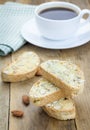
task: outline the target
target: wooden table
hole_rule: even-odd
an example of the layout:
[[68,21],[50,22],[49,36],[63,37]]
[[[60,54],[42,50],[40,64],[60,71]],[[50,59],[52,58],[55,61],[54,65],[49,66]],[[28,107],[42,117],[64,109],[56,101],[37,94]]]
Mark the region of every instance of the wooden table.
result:
[[[77,113],[76,118],[75,120],[65,121],[59,121],[55,119],[51,118],[43,112],[41,108],[35,106],[31,103],[28,107],[25,107],[22,103],[22,95],[27,94],[28,96],[29,92],[29,91],[32,85],[39,77],[35,77],[30,80],[24,82],[12,83],[3,83],[0,77],[0,130],[90,130],[90,44],[88,41],[88,43],[82,46],[76,48],[64,50],[55,50],[43,49],[27,43],[27,44],[20,49],[16,52],[5,57],[0,57],[0,72],[5,65],[6,67],[6,64],[10,63],[18,56],[23,52],[28,51],[35,51],[40,57],[42,62],[43,61],[48,59],[52,59],[57,58],[63,60],[70,60],[75,63],[79,65],[83,70],[85,74],[85,80],[86,78],[85,87],[83,94],[82,94],[75,98],[76,108]],[[88,0],[65,0],[74,3],[81,7],[82,9],[85,8],[90,8],[90,1]],[[24,111],[24,117],[21,119],[16,118],[11,116],[11,110],[15,110],[13,109],[19,109]],[[50,1],[52,0],[15,0],[18,2],[24,3],[35,4],[39,4],[43,2]],[[0,3],[3,3],[7,1],[8,0],[0,0]]]

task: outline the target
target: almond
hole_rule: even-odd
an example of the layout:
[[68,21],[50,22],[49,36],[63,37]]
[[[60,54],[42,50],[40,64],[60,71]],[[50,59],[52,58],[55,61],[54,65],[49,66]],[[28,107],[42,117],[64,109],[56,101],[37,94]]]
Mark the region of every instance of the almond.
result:
[[25,105],[29,105],[30,104],[30,100],[29,96],[25,95],[22,96],[22,101],[24,104]]
[[15,110],[11,111],[12,115],[16,117],[23,117],[24,113],[23,111],[19,110]]

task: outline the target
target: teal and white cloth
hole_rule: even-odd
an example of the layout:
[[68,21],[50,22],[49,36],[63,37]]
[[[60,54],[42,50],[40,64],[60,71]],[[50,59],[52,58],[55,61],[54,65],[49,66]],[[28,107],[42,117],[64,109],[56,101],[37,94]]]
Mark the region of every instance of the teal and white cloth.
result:
[[3,5],[0,5],[0,55],[3,56],[7,55],[8,54],[17,50],[26,43],[26,42],[21,35],[20,30],[21,32],[21,29],[25,22],[26,22],[31,19],[34,15],[34,11],[36,7],[37,6],[31,5],[25,5],[17,3],[11,2],[7,2]]

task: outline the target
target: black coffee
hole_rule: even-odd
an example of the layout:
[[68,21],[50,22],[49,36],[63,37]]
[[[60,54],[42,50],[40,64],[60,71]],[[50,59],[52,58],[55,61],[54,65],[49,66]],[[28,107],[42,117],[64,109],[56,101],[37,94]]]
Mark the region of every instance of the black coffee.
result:
[[68,8],[54,7],[55,8],[50,8],[43,10],[39,13],[40,16],[48,19],[57,20],[64,20],[71,19],[77,16],[79,14],[73,10]]

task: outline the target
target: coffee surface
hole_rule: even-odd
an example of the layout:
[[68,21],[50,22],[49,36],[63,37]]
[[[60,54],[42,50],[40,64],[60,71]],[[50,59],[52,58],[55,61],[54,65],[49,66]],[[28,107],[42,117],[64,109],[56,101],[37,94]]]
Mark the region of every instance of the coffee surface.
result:
[[56,7],[52,8],[48,8],[44,10],[42,10],[39,14],[40,16],[48,19],[57,20],[64,20],[71,19],[77,16],[78,15],[77,12],[74,11],[74,10],[67,8]]

